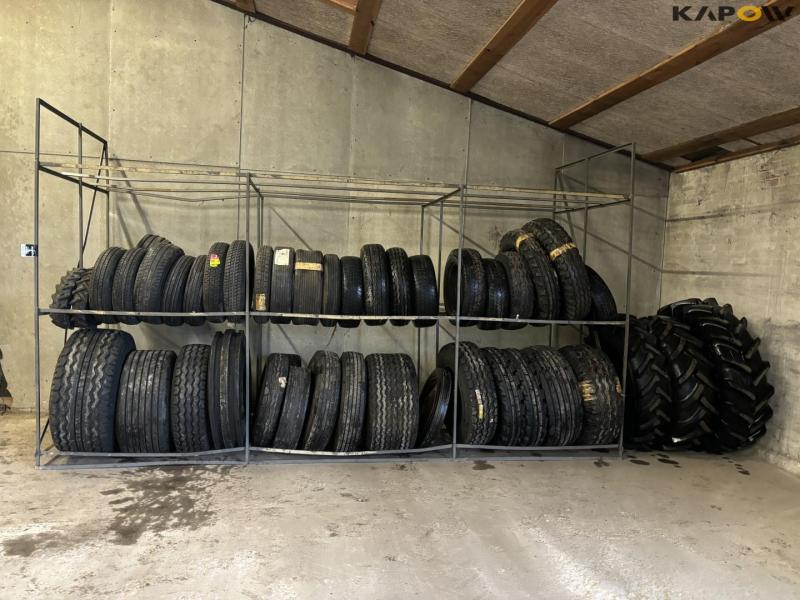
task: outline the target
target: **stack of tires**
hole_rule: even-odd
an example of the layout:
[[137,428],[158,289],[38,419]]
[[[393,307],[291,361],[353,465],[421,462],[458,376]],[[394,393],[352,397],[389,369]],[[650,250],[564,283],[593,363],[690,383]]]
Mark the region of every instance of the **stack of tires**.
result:
[[457,387],[458,408],[455,438],[461,444],[524,447],[588,445],[606,445],[615,443],[619,438],[623,403],[620,382],[609,359],[603,352],[584,344],[567,346],[558,350],[543,346],[534,346],[520,350],[512,349],[480,348],[471,342],[460,342],[458,363],[458,381],[454,383],[455,361],[455,344],[448,344],[442,348],[437,359],[437,368],[426,383],[422,395],[423,414],[435,415],[434,429],[444,424],[452,436],[453,417],[451,410],[440,410],[442,405],[447,406],[448,390]]
[[344,452],[406,450],[417,446],[420,409],[416,368],[407,354],[372,354],[365,356],[356,352],[346,352],[339,356],[332,352],[317,351],[305,368],[299,356],[290,354],[270,354],[260,378],[259,390],[252,417],[251,443],[257,447],[294,450]]
[[[316,315],[367,316],[366,325],[383,325],[388,319],[369,318],[389,315],[398,316],[434,316],[438,314],[438,287],[433,264],[430,258],[424,255],[409,256],[401,247],[385,249],[379,244],[367,244],[361,248],[360,256],[339,256],[320,252],[281,247],[262,246],[257,252],[253,289],[252,308],[256,322],[283,324],[291,322],[297,325],[311,325],[357,327],[362,320],[356,318],[348,319],[317,318]],[[411,319],[416,327],[431,327],[436,320],[426,319]],[[409,319],[391,319],[392,325],[401,326],[409,324]],[[306,316],[272,315],[259,315],[259,312],[302,314]]]
[[136,350],[133,339],[127,332],[105,329],[79,329],[69,337],[57,361],[52,383],[49,406],[49,422],[55,447],[64,452],[191,453],[244,446],[244,419],[247,372],[244,335],[233,330],[215,334],[211,345],[186,345],[177,354],[167,350]]
[[[207,255],[193,257],[185,255],[183,250],[161,236],[148,234],[141,239],[135,248],[127,250],[111,246],[99,255],[93,267],[70,269],[57,285],[49,308],[61,309],[163,313],[244,312],[247,302],[247,283],[254,267],[252,248],[242,239],[230,243],[219,242],[212,245]],[[119,323],[133,325],[141,322],[174,326],[185,324],[200,325],[206,321],[205,317],[158,316],[75,315],[51,314],[52,321],[61,328],[85,328],[103,324]],[[243,320],[242,316],[229,316],[228,321],[235,322]],[[223,317],[207,317],[210,322],[223,322]]]
[[[714,452],[729,451],[750,446],[766,433],[766,422],[773,416],[769,401],[775,390],[766,380],[770,364],[762,359],[758,350],[760,340],[749,333],[746,319],[737,319],[730,305],[721,305],[713,298],[702,300],[694,298],[676,302],[661,308],[656,316],[630,319],[624,439],[627,447],[642,449],[694,449]],[[595,344],[609,354],[618,373],[622,373],[624,356],[624,329],[620,327],[597,326],[592,328],[591,337]]]
[[[520,229],[509,231],[500,239],[500,253],[493,258],[482,258],[477,250],[462,248],[460,282],[458,271],[459,250],[454,250],[449,254],[444,273],[444,298],[447,315],[456,315],[459,308],[462,317],[478,317],[547,320],[583,320],[589,316],[591,307],[591,286],[589,275],[575,243],[564,229],[552,219],[540,218],[529,222]],[[520,329],[525,323],[481,321],[477,325],[483,329]],[[477,321],[461,320],[461,326],[474,326]],[[461,289],[460,307],[456,296]]]

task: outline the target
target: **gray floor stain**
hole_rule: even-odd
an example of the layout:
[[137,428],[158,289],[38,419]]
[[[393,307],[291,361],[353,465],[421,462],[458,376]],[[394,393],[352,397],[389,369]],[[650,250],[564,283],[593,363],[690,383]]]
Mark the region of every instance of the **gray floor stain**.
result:
[[641,465],[650,465],[650,462],[647,461],[642,459],[631,459],[630,462],[634,464]]
[[108,527],[108,531],[113,533],[115,543],[122,545],[132,545],[146,532],[158,533],[169,529],[198,529],[214,518],[215,511],[198,506],[198,500],[204,496],[204,490],[219,480],[213,475],[209,476],[209,469],[191,468],[176,469],[130,473],[126,476],[124,489],[117,490],[106,490],[106,494],[126,492],[126,497],[109,502],[115,514]]
[[475,470],[486,470],[493,469],[496,467],[489,463],[484,460],[475,460],[472,469]]
[[[661,457],[657,459],[659,463],[660,462],[666,464],[675,465],[679,465],[678,461],[673,460],[668,458],[661,458]],[[662,455],[657,455],[660,456]]]
[[593,462],[594,466],[599,468],[606,467],[610,466],[610,463],[607,462],[603,459],[598,459]]

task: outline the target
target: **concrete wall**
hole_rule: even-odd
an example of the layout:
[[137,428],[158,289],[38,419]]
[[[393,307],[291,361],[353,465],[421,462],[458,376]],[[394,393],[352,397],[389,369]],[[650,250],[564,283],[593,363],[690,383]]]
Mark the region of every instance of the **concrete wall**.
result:
[[761,352],[772,365],[769,377],[777,392],[771,403],[776,414],[768,425],[768,433],[755,447],[771,460],[786,468],[800,472],[800,397],[794,379],[800,372],[800,181],[800,145],[674,176],[671,180],[662,290],[662,303],[688,297],[716,297],[720,303],[730,303],[738,317],[746,317],[753,334],[762,338]]
[[[0,0],[0,68],[14,82],[0,98],[0,114],[7,115],[0,136],[0,197],[12,216],[0,241],[0,250],[13,261],[15,278],[0,289],[0,343],[5,355],[3,363],[17,406],[30,407],[33,400],[31,262],[18,257],[18,244],[32,237],[32,110],[38,94],[109,137],[112,157],[123,166],[146,161],[339,174],[371,177],[460,182],[468,151],[470,182],[551,188],[555,165],[601,150],[591,144],[483,105],[473,104],[461,96],[259,22],[211,2],[138,0],[60,2],[58,14],[22,0]],[[419,212],[345,206],[321,209],[295,203],[274,206],[267,214],[264,233],[270,244],[313,248],[342,255],[355,254],[366,241],[418,251]],[[243,236],[242,218],[233,202],[193,208],[117,194],[112,199],[111,243],[128,247],[149,230],[168,236],[191,254],[204,253],[211,242]],[[651,312],[658,306],[659,274],[668,181],[666,172],[638,163],[632,311]],[[412,352],[416,347],[413,328],[386,327],[340,330],[276,327],[265,330],[264,344],[274,351],[295,350],[308,359],[316,348]],[[74,195],[65,183],[47,181],[42,201],[60,204],[46,224],[51,250],[42,253],[42,302],[45,306],[57,279],[74,261],[76,211]],[[591,212],[587,249],[589,262],[608,279],[622,307],[629,211],[615,208]],[[536,216],[531,214],[468,215],[466,242],[488,255],[496,252],[499,234]],[[174,347],[191,340],[209,341],[211,327],[171,328],[142,325],[131,329],[140,347]],[[613,156],[592,166],[589,187],[609,191],[627,191],[628,160]],[[43,383],[46,397],[55,358],[63,341],[62,333],[43,319]],[[528,328],[515,333],[466,333],[488,345],[526,345],[543,340],[539,330]],[[445,214],[444,254],[457,245],[455,214]],[[424,251],[436,254],[438,223],[432,216],[426,221]],[[57,139],[44,150],[68,153],[70,139]],[[433,357],[432,334],[422,336],[427,366]],[[577,241],[582,247],[582,218],[571,222]],[[86,255],[92,264],[103,240],[100,235]],[[571,174],[571,185],[583,186],[583,173]],[[46,56],[56,61],[49,66],[40,63]],[[94,223],[103,232],[103,218]]]

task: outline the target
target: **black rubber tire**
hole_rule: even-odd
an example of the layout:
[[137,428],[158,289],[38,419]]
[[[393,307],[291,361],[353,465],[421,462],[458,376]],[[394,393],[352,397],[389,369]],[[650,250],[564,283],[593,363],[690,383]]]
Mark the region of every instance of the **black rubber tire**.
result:
[[[486,308],[487,296],[486,276],[479,252],[473,249],[463,248],[462,253],[462,263],[460,283],[461,291],[461,316],[484,316]],[[446,313],[451,316],[456,315],[458,295],[458,261],[459,251],[456,249],[451,251],[446,262],[444,277],[444,297]],[[476,321],[461,319],[461,327],[475,326]]]
[[[323,275],[322,268],[323,254],[319,251],[311,251],[298,249],[295,253],[295,269],[293,285],[293,313],[319,314],[322,310],[323,288]],[[318,325],[318,318],[292,317],[292,323],[296,325]],[[318,270],[312,270],[304,268],[298,268],[298,266],[317,265]]]
[[555,221],[549,218],[541,218],[528,222],[522,229],[532,234],[546,251],[557,273],[560,293],[561,317],[570,320],[583,320],[588,316],[591,306],[591,297],[590,284],[583,260],[573,240],[564,228]]
[[[84,269],[84,270],[74,290],[71,300],[71,309],[76,310],[90,310],[89,299],[89,291],[93,268]],[[95,328],[97,324],[96,316],[89,314],[75,314],[70,316],[70,325],[74,328]]]
[[365,438],[365,449],[370,450],[402,450],[412,448],[417,438],[419,415],[419,405],[417,375],[413,362],[407,354],[370,354],[365,359],[367,371],[367,396]]
[[[412,285],[411,270],[409,258],[404,249],[394,246],[386,251],[389,266],[390,280],[390,311],[392,315],[404,316],[412,314]],[[397,326],[407,325],[410,321],[403,319],[391,319],[390,324]]]
[[153,234],[145,234],[139,241],[136,246],[136,247],[144,249],[146,251],[152,246],[161,244],[165,243],[168,244],[172,244],[169,240],[161,236]]
[[216,332],[213,337],[210,347],[207,386],[207,410],[209,427],[213,449],[217,450],[223,448],[221,429],[219,397],[220,393],[220,357],[223,341],[223,332]]
[[[126,251],[118,262],[112,287],[112,308],[116,311],[136,311],[134,297],[136,279],[140,265],[147,251],[142,248],[138,247]],[[115,318],[121,324],[134,325],[140,322],[140,318],[133,316],[119,316]]]
[[762,360],[758,351],[759,340],[752,338],[747,329],[747,320],[736,318],[730,305],[720,306],[714,298],[692,304],[685,301],[663,308],[661,312],[669,311],[682,322],[690,326],[693,333],[704,342],[704,354],[712,362],[715,382],[719,388],[716,405],[719,419],[715,432],[717,444],[707,449],[730,451],[750,446],[766,433],[766,423],[773,415],[768,403],[775,391],[766,379],[769,363]]
[[135,350],[133,338],[126,332],[111,330],[97,330],[83,329],[75,332],[69,337],[57,360],[52,380],[49,402],[49,423],[54,444],[60,451],[87,452],[114,452],[114,426],[118,387],[123,366],[129,354]]
[[689,326],[683,324],[669,317],[660,316],[644,319],[658,340],[660,349],[666,356],[671,380],[672,406],[669,432],[664,445],[670,448],[714,448],[716,444],[715,431],[718,423],[716,389],[713,376],[713,365],[704,354],[702,341],[693,335]]
[[[77,268],[73,268],[64,275],[56,286],[55,291],[52,297],[50,308],[57,309],[69,310],[73,304],[71,302],[74,291],[84,274],[85,269]],[[68,329],[72,326],[70,315],[66,314],[51,314],[50,319],[56,326],[64,329]]]
[[311,388],[311,374],[307,369],[300,367],[290,367],[287,382],[286,391],[279,421],[272,447],[283,449],[297,449],[303,430]]
[[583,415],[581,433],[577,441],[577,445],[605,445],[617,443],[620,434],[623,409],[622,387],[610,359],[600,350],[584,344],[561,347],[560,352],[569,363],[578,380],[582,398]]
[[[112,296],[115,274],[119,263],[125,252],[121,247],[109,247],[100,254],[95,263],[89,286],[89,305],[92,310],[114,311]],[[112,324],[117,322],[117,318],[112,315],[98,315],[94,318],[100,323]]]
[[116,420],[115,429],[118,446],[121,452],[134,453],[167,453],[172,451],[172,441],[170,429],[170,401],[172,377],[176,356],[174,352],[167,350],[138,350],[131,353],[125,362],[120,380],[116,411]]
[[[322,313],[336,315],[341,314],[342,306],[342,271],[341,262],[338,256],[334,254],[326,254],[323,258],[323,285],[322,308]],[[322,326],[329,327],[334,327],[338,322],[334,319],[319,319]]]
[[[137,311],[157,312],[162,311],[165,284],[170,270],[183,254],[183,250],[173,245],[166,243],[150,245],[139,267],[134,287],[134,303]],[[140,321],[156,325],[162,323],[162,318],[157,316],[143,316]]]
[[[515,251],[505,251],[498,254],[495,258],[496,263],[503,267],[508,293],[508,308],[506,314],[507,318],[532,319],[535,307],[536,297],[533,283],[530,278],[523,259],[520,254]],[[515,323],[503,322],[500,327],[507,330],[515,330],[524,328],[526,323]]]
[[[349,256],[345,256],[340,258],[341,276],[341,315],[364,315],[364,279],[362,262],[359,257]],[[339,326],[346,328],[350,328],[357,327],[360,323],[360,319],[343,319],[338,322]]]
[[[377,244],[368,244],[361,247],[360,257],[362,262],[364,290],[364,308],[366,316],[377,316],[388,315],[391,310],[390,297],[390,281],[388,260],[384,246]],[[386,324],[386,319],[381,320],[365,320],[367,326],[374,326]]]
[[[205,266],[208,260],[207,255],[201,255],[194,258],[194,260],[189,271],[184,291],[183,306],[183,312],[204,312],[203,297],[203,285]],[[185,324],[193,326],[202,325],[205,321],[205,317],[200,316],[196,317],[188,317],[184,318]]]
[[269,321],[269,317],[256,314],[262,311],[266,312],[270,310],[271,289],[272,277],[272,268],[274,257],[274,252],[271,246],[261,246],[258,251],[256,256],[254,280],[252,293],[253,295],[251,309],[254,313],[254,321],[259,324],[264,324]]
[[[295,265],[295,250],[287,247],[276,247],[274,251],[271,285],[270,312],[291,313],[293,308],[294,269]],[[292,320],[288,317],[273,317],[269,317],[273,324],[287,324]]]
[[590,286],[591,300],[591,307],[588,316],[589,319],[599,321],[607,321],[616,320],[618,316],[617,306],[612,293],[603,278],[592,268],[587,265],[585,267]]
[[[209,249],[204,267],[203,284],[203,304],[205,312],[225,312],[224,297],[224,276],[226,260],[229,249],[229,244],[224,242],[215,242]],[[222,323],[225,319],[221,316],[207,317],[207,321],[213,323]]]
[[479,351],[489,366],[493,378],[498,406],[498,422],[495,435],[490,443],[494,445],[509,446],[518,446],[521,435],[523,406],[522,408],[522,396],[519,390],[520,386],[511,370],[502,351],[495,348],[484,348]]
[[535,372],[526,362],[522,353],[516,349],[503,349],[502,353],[508,370],[515,382],[521,405],[520,417],[521,423],[518,444],[522,446],[536,447],[544,444],[547,436],[547,413],[545,396]]
[[[412,314],[416,316],[438,316],[439,308],[439,297],[437,281],[433,263],[428,255],[414,255],[409,258],[411,281]],[[415,327],[430,327],[436,325],[436,319],[418,319],[413,322]]]
[[245,335],[241,332],[229,329],[224,332],[219,357],[220,370],[219,399],[220,430],[222,438],[223,448],[241,447],[245,445],[245,397],[248,378],[246,362]]
[[[223,302],[226,312],[245,312],[250,304],[252,290],[247,287],[252,284],[255,262],[253,248],[246,240],[235,240],[230,245],[226,257],[223,278]],[[228,316],[227,321],[233,323],[239,323],[244,321],[245,316]]]
[[508,231],[500,241],[500,251],[517,251],[522,258],[530,280],[535,291],[535,305],[531,317],[535,319],[546,320],[559,319],[561,307],[558,276],[546,252],[533,236],[521,229]]
[[367,397],[367,376],[365,360],[363,354],[355,352],[343,352],[340,359],[341,367],[341,393],[338,418],[330,449],[337,452],[350,452],[357,451],[361,444],[363,434]]
[[[671,384],[666,357],[660,348],[658,339],[651,330],[652,325],[650,321],[631,317],[630,324],[625,406],[624,443],[626,447],[642,450],[661,449],[669,431],[672,397]],[[619,377],[623,373],[624,346],[624,328],[616,326],[593,326],[589,339],[604,351],[611,360]],[[621,315],[616,315],[613,320],[618,320]]]
[[211,450],[212,447],[207,412],[208,397],[207,386],[210,346],[201,344],[183,345],[177,356],[174,367],[171,386],[170,417],[173,442],[176,452],[201,452]]
[[420,395],[420,418],[418,435],[415,447],[423,448],[432,446],[440,436],[448,411],[453,392],[453,375],[450,370],[443,368],[436,368],[427,379]]
[[545,446],[572,446],[580,437],[583,417],[583,408],[580,388],[576,377],[569,363],[557,350],[544,346],[535,346],[524,349],[522,353],[526,361],[536,374],[537,381],[544,393],[547,411],[548,431],[545,442]]
[[[196,257],[184,256],[179,257],[168,274],[164,288],[164,294],[162,304],[162,308],[164,312],[183,312],[183,306],[186,286],[189,274]],[[184,323],[184,318],[174,316],[170,317],[166,316],[162,318],[163,323],[169,326],[178,326]]]
[[274,439],[286,392],[289,371],[291,367],[301,367],[301,361],[299,356],[291,354],[274,354],[269,355],[261,377],[258,398],[251,431],[251,445],[258,447],[270,447]]
[[328,447],[334,433],[337,420],[341,390],[341,367],[339,358],[334,352],[317,351],[309,363],[309,370],[312,375],[312,383],[309,412],[306,421],[303,433],[301,446],[303,450],[322,451]]
[[[458,423],[455,437],[458,443],[477,445],[488,445],[496,434],[498,418],[498,401],[491,369],[477,346],[470,342],[461,342],[460,346],[457,388],[458,392]],[[437,356],[437,367],[448,369],[455,374],[455,345],[451,343],[442,347]],[[452,416],[453,403],[451,402],[445,424],[452,436],[453,421]]]
[[[485,275],[486,273],[487,295],[487,300],[485,313],[484,317],[505,318],[509,316],[509,306],[510,298],[508,282],[504,266],[494,259],[488,258],[482,259]],[[501,323],[489,321],[479,321],[478,328],[484,330],[495,330],[501,327]]]

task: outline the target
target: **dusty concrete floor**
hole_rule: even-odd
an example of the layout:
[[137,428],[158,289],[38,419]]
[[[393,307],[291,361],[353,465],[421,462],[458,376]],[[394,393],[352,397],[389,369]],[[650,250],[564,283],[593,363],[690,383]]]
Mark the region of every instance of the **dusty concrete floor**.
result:
[[754,458],[640,454],[624,461],[504,463],[423,463],[403,465],[326,465],[70,472],[45,472],[32,469],[32,418],[24,413],[0,416],[0,551],[3,555],[0,598],[49,597],[226,598],[530,598],[800,598],[800,480]]

